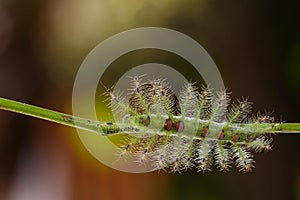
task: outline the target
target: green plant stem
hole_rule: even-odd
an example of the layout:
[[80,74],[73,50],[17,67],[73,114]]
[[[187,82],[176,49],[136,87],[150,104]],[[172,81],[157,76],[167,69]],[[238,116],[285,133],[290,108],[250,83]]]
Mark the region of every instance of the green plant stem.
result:
[[[105,123],[106,122],[100,122],[95,120],[91,120],[55,111],[35,106],[15,101],[3,98],[0,98],[0,110],[5,110],[26,115],[45,120],[72,127],[81,129],[86,130],[100,134],[107,135],[105,134],[116,133],[121,132],[121,130],[118,126]],[[278,125],[272,130],[269,132],[276,133],[300,133],[300,123],[283,123]]]
[[300,123],[283,123],[281,124],[272,131],[274,133],[300,133]]
[[3,98],[0,98],[0,109],[22,114],[45,120],[72,127],[90,131],[98,133],[101,133],[100,129],[100,127],[104,125],[99,123],[99,122],[94,120],[90,120],[74,116],[62,113],[47,109],[27,104],[7,99]]

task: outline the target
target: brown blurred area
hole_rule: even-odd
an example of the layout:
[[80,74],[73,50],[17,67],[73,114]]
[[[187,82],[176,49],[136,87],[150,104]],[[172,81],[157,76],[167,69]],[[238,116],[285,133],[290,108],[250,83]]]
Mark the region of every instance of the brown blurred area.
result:
[[[249,96],[254,103],[254,112],[274,111],[273,115],[279,120],[300,122],[300,78],[300,21],[299,6],[295,3],[285,3],[278,1],[229,1],[165,0],[157,1],[137,0],[121,1],[113,0],[61,1],[57,0],[47,1],[30,0],[26,1],[0,0],[0,96],[64,112],[71,113],[72,89],[77,70],[87,54],[101,41],[119,32],[138,27],[151,26],[170,28],[188,35],[198,41],[210,54],[219,68],[226,86],[232,93],[233,100],[242,96]],[[300,199],[300,164],[299,153],[300,135],[275,135],[274,150],[267,153],[255,154],[256,168],[251,174],[241,174],[235,169],[227,173],[221,173],[215,169],[204,174],[194,172],[172,175],[165,173],[131,174],[120,172],[106,167],[91,156],[81,143],[75,129],[7,112],[0,111],[0,199],[16,200],[23,199],[182,199]]]

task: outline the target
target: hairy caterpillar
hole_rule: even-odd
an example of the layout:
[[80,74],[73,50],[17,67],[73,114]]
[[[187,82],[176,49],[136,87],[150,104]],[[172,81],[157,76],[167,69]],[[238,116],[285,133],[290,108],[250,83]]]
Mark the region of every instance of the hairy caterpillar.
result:
[[118,115],[123,116],[122,124],[116,132],[123,131],[130,131],[129,137],[124,144],[119,156],[123,158],[128,154],[133,154],[139,164],[145,164],[150,160],[155,169],[159,170],[169,168],[171,172],[178,172],[192,168],[196,168],[200,171],[210,170],[214,163],[221,171],[228,171],[233,162],[244,172],[249,172],[254,166],[254,160],[250,150],[254,150],[258,152],[270,150],[272,139],[268,133],[272,132],[279,124],[273,123],[273,118],[268,115],[260,115],[249,118],[249,113],[251,109],[251,104],[246,98],[233,103],[229,109],[229,94],[225,91],[221,91],[214,93],[213,89],[205,87],[199,92],[193,83],[187,82],[182,89],[178,99],[169,88],[167,82],[163,79],[159,79],[142,82],[142,76],[135,76],[131,78],[130,98],[129,100],[108,88],[104,94],[107,95],[112,111]]

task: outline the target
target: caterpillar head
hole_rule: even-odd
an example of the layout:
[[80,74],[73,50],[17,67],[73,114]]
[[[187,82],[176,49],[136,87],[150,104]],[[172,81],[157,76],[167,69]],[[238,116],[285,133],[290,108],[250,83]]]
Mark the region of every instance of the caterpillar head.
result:
[[122,121],[119,125],[119,131],[128,133],[128,138],[124,143],[120,153],[119,157],[123,159],[128,155],[133,155],[137,163],[144,165],[152,165],[155,170],[168,170],[173,173],[193,169],[200,171],[210,170],[214,164],[220,171],[228,171],[233,163],[243,172],[247,172],[252,170],[255,162],[251,153],[252,150],[259,152],[270,150],[272,139],[269,134],[276,125],[270,116],[260,114],[256,117],[248,117],[251,109],[251,104],[246,98],[233,103],[229,106],[229,94],[225,91],[214,92],[214,90],[208,87],[203,87],[201,91],[196,88],[194,83],[186,82],[177,98],[164,79],[151,80],[143,82],[142,76],[133,76],[129,96],[129,98],[122,97],[119,92],[112,92],[112,90],[106,93],[110,102],[110,106],[113,112],[123,117]]

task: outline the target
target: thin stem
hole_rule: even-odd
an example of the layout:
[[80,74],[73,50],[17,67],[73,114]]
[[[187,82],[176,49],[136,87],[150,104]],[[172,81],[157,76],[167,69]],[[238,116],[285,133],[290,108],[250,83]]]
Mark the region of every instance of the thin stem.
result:
[[91,120],[66,114],[43,108],[23,103],[3,98],[0,98],[0,109],[22,114],[45,120],[72,127],[81,129],[86,130],[97,133],[103,133],[103,127],[108,125],[106,123],[104,124],[94,120]]
[[281,124],[277,126],[274,130],[274,131],[271,132],[276,133],[300,133],[300,123],[281,123]]
[[[51,110],[31,105],[11,100],[3,98],[0,98],[0,110],[5,110],[26,115],[45,120],[72,127],[81,129],[86,130],[100,134],[107,135],[105,134],[118,133],[124,131],[128,132],[129,131],[123,130],[114,124],[96,121],[97,120],[91,120],[58,112]],[[274,127],[270,132],[275,133],[300,133],[300,123],[282,123]],[[121,126],[123,124],[117,124]],[[242,125],[244,124],[239,124]]]

